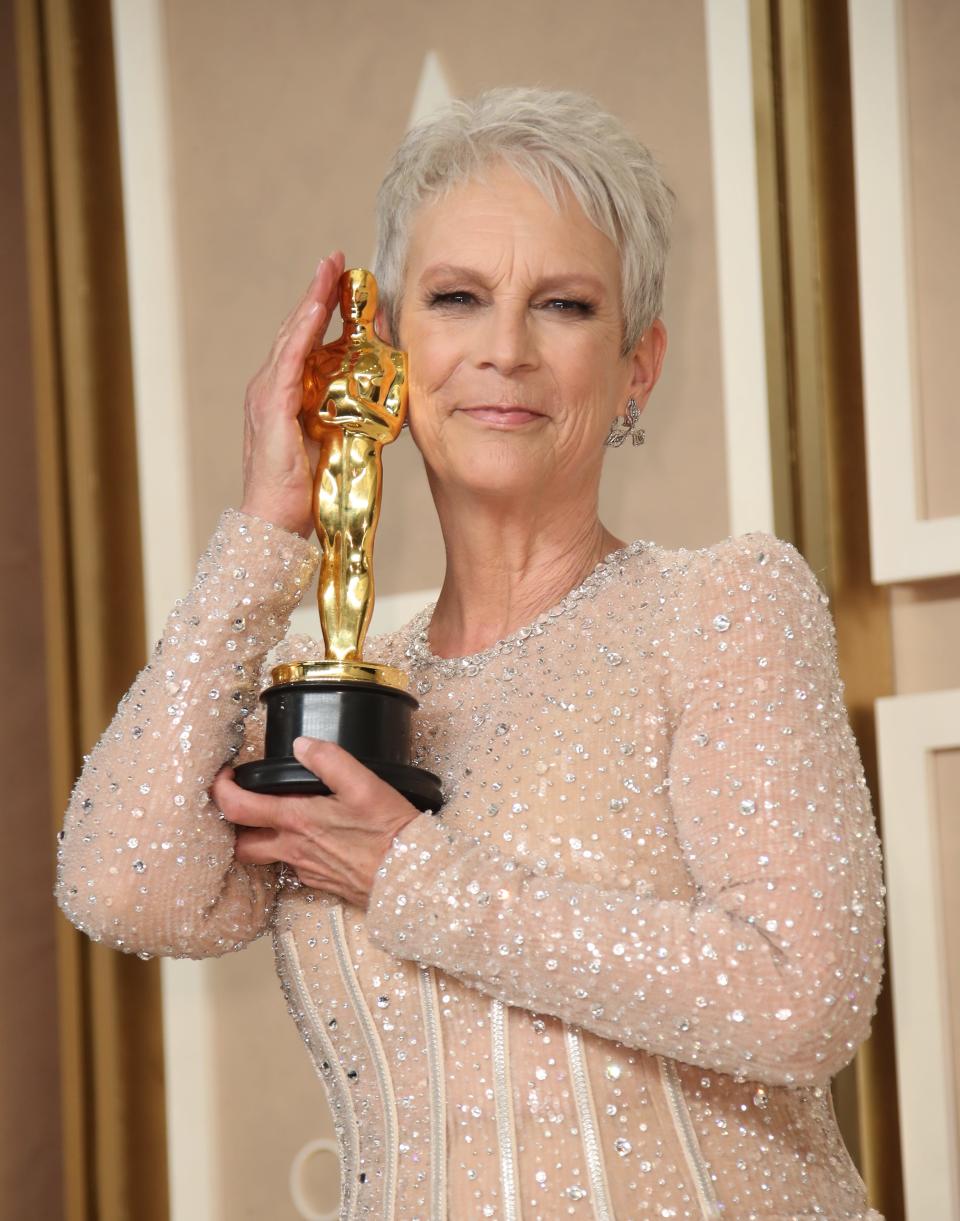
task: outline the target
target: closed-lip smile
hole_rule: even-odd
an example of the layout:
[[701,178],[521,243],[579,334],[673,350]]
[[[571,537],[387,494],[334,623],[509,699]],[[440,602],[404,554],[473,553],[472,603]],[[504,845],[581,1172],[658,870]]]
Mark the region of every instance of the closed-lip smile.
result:
[[543,417],[543,413],[521,404],[475,404],[458,408],[458,412],[466,415],[477,422],[503,429],[518,427]]

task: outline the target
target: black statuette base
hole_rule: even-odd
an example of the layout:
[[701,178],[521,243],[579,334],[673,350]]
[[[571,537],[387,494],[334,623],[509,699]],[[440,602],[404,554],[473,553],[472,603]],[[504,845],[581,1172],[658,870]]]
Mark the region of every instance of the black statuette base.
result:
[[439,780],[434,774],[410,764],[411,714],[419,705],[409,693],[373,683],[338,680],[296,682],[269,687],[260,697],[268,707],[264,759],[238,766],[234,777],[240,786],[251,791],[276,795],[311,794],[326,795],[331,790],[293,757],[292,744],[298,735],[336,742],[398,791],[419,810],[437,812],[443,803]]

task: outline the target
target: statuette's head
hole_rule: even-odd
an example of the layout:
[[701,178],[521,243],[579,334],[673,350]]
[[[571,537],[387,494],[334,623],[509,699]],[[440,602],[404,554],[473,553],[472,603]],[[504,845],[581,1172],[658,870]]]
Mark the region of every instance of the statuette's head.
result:
[[375,279],[369,271],[361,268],[347,269],[341,277],[339,284],[340,313],[346,322],[373,324],[377,308],[377,287]]

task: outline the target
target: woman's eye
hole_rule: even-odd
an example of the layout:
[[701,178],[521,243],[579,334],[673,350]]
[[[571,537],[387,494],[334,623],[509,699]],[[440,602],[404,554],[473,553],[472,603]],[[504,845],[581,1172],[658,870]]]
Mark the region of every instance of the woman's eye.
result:
[[584,317],[594,313],[594,306],[588,302],[576,299],[559,298],[550,300],[544,303],[544,308],[552,312],[572,314]]
[[473,293],[468,291],[452,290],[454,291],[435,292],[430,294],[429,303],[430,307],[463,307],[474,303],[476,299]]

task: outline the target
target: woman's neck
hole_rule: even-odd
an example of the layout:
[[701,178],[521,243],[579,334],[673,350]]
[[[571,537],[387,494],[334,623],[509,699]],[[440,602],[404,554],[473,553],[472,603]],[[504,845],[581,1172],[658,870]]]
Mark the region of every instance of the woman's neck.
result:
[[430,648],[439,657],[469,656],[484,649],[530,622],[582,582],[604,556],[623,545],[598,519],[595,502],[589,506],[565,506],[549,513],[520,512],[517,507],[499,502],[466,505],[459,498],[455,508],[436,498],[446,550],[446,572],[429,631]]

